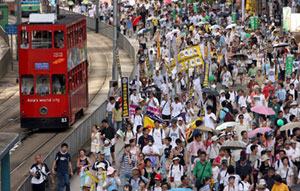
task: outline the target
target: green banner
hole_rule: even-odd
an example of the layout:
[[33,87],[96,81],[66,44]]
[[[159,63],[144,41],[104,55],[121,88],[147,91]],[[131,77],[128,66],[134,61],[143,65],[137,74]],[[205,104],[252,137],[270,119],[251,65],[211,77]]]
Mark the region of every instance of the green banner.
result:
[[237,14],[236,13],[232,13],[232,20],[236,25],[237,21]]
[[251,29],[254,30],[258,29],[258,17],[250,17],[250,21]]
[[193,4],[193,9],[194,13],[198,14],[198,4],[196,3]]
[[293,71],[293,62],[294,56],[292,54],[288,54],[286,58],[286,75],[291,75]]

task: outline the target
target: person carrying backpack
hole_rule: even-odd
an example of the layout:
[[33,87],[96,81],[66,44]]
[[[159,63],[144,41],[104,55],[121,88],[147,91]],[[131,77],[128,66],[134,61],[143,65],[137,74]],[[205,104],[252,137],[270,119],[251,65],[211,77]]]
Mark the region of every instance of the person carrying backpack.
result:
[[180,158],[178,157],[174,157],[173,160],[173,164],[170,165],[168,178],[171,185],[171,189],[178,188],[181,183],[181,177],[184,173],[184,167],[178,162],[180,162]]

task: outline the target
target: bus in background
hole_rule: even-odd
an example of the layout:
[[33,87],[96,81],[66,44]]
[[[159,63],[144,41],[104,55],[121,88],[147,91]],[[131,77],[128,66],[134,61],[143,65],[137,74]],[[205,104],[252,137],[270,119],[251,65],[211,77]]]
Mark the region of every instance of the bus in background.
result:
[[21,0],[22,17],[27,16],[29,16],[30,13],[40,13],[40,0]]
[[20,102],[20,120],[22,128],[40,129],[43,128],[52,129],[67,128],[71,126],[79,116],[82,116],[88,105],[88,74],[86,20],[84,16],[77,14],[70,14],[56,18],[56,14],[30,14],[28,22],[18,25],[18,46],[19,56]]

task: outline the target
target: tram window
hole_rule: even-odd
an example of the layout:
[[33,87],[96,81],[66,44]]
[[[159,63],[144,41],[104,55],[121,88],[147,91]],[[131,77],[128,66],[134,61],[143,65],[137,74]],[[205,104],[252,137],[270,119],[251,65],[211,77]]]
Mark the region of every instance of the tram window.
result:
[[54,74],[56,75],[52,75],[52,93],[58,95],[65,94],[65,75],[59,74]]
[[52,48],[52,32],[50,31],[32,31],[32,37],[31,44],[33,49],[47,49]]
[[20,35],[21,39],[20,48],[23,49],[27,49],[29,48],[29,44],[28,39],[29,41],[29,36],[28,31],[20,31]]
[[64,48],[65,44],[64,36],[64,32],[62,31],[55,31],[54,34],[55,48]]
[[33,94],[34,94],[34,79],[33,75],[22,75],[21,78],[21,93],[26,95]]
[[37,75],[36,78],[37,94],[50,94],[50,87],[49,76],[47,75]]

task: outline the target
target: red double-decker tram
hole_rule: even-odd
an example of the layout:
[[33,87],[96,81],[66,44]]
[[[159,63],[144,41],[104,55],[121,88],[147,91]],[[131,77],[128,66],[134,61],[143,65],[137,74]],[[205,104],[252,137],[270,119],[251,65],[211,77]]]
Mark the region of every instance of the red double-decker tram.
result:
[[71,14],[57,19],[54,14],[31,14],[28,22],[22,24],[18,26],[19,73],[20,85],[20,119],[22,128],[68,128],[71,124],[75,122],[76,117],[82,114],[88,105],[88,71],[86,21],[84,16]]

